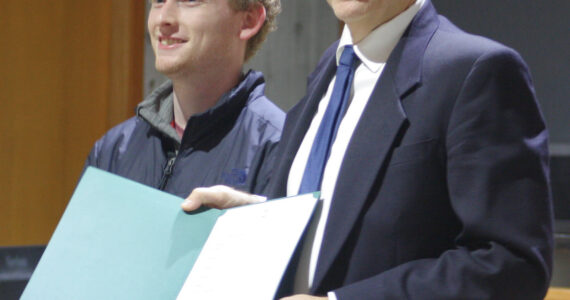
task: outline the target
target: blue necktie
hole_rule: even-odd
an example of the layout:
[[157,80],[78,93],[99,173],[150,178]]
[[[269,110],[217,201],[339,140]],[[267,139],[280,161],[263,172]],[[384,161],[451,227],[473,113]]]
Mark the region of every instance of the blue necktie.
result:
[[349,97],[355,70],[357,58],[352,47],[348,44],[343,50],[336,73],[336,78],[330,100],[318,130],[310,152],[303,176],[299,190],[299,194],[319,191],[325,166],[329,156],[332,145],[342,118],[346,109]]

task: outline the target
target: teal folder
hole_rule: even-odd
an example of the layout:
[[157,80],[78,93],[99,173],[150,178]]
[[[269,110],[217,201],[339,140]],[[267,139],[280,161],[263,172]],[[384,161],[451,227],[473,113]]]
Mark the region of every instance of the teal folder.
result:
[[81,179],[46,249],[23,294],[22,299],[175,299],[217,219],[224,211],[212,209],[189,216],[180,209],[183,199],[94,168],[88,168]]

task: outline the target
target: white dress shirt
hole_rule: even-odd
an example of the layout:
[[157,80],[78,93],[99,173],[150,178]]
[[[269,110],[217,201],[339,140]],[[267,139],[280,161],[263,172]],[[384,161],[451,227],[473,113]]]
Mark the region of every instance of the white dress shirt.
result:
[[[332,145],[329,158],[325,166],[321,187],[321,198],[322,202],[318,207],[304,242],[299,264],[295,278],[294,293],[308,293],[312,285],[320,249],[336,182],[346,150],[354,131],[365,108],[376,83],[381,75],[390,54],[400,39],[405,30],[424,3],[424,0],[416,0],[416,2],[398,16],[376,28],[366,37],[353,47],[361,63],[356,69],[351,90],[348,109],[341,122],[335,139]],[[311,148],[325,111],[329,103],[336,76],[331,79],[327,92],[320,101],[317,111],[293,161],[288,178],[287,189],[287,196],[297,195]],[[337,48],[336,57],[337,65],[345,45],[352,45],[352,39],[349,29],[345,26]],[[329,298],[335,298],[334,293],[329,293]]]

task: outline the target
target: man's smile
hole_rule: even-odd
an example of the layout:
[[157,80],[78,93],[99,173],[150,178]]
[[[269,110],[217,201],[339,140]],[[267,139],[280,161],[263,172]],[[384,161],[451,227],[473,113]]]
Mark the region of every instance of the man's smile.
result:
[[188,42],[187,41],[183,39],[172,37],[160,36],[159,35],[158,40],[160,46],[165,46],[170,48],[171,46],[181,44]]

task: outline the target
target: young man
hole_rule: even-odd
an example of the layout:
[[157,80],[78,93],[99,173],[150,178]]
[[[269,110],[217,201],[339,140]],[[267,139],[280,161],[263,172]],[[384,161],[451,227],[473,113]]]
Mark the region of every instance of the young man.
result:
[[[547,290],[552,269],[552,210],[549,190],[547,132],[536,101],[528,69],[516,52],[493,41],[463,32],[437,13],[429,0],[328,0],[337,17],[347,25],[340,40],[328,49],[309,78],[306,96],[288,114],[281,141],[275,156],[277,160],[268,193],[269,198],[320,190],[323,203],[308,231],[298,262],[292,262],[291,278],[285,277],[283,288],[291,287],[292,299],[313,299],[308,294],[340,299],[542,299]],[[223,195],[207,189],[194,190],[183,206],[188,211],[202,204],[225,207],[255,201],[245,194],[232,191]]]
[[249,171],[257,157],[275,145],[279,139],[285,114],[264,96],[264,80],[261,73],[253,71],[242,73],[243,63],[252,56],[275,25],[275,17],[280,11],[280,0],[221,0],[195,1],[153,0],[151,6],[148,21],[148,29],[156,59],[156,69],[171,79],[155,90],[137,107],[136,116],[112,129],[96,143],[89,156],[86,165],[94,166],[183,197],[187,196],[193,188],[206,185],[223,184],[251,192],[256,192],[249,183],[263,181],[262,175]]

